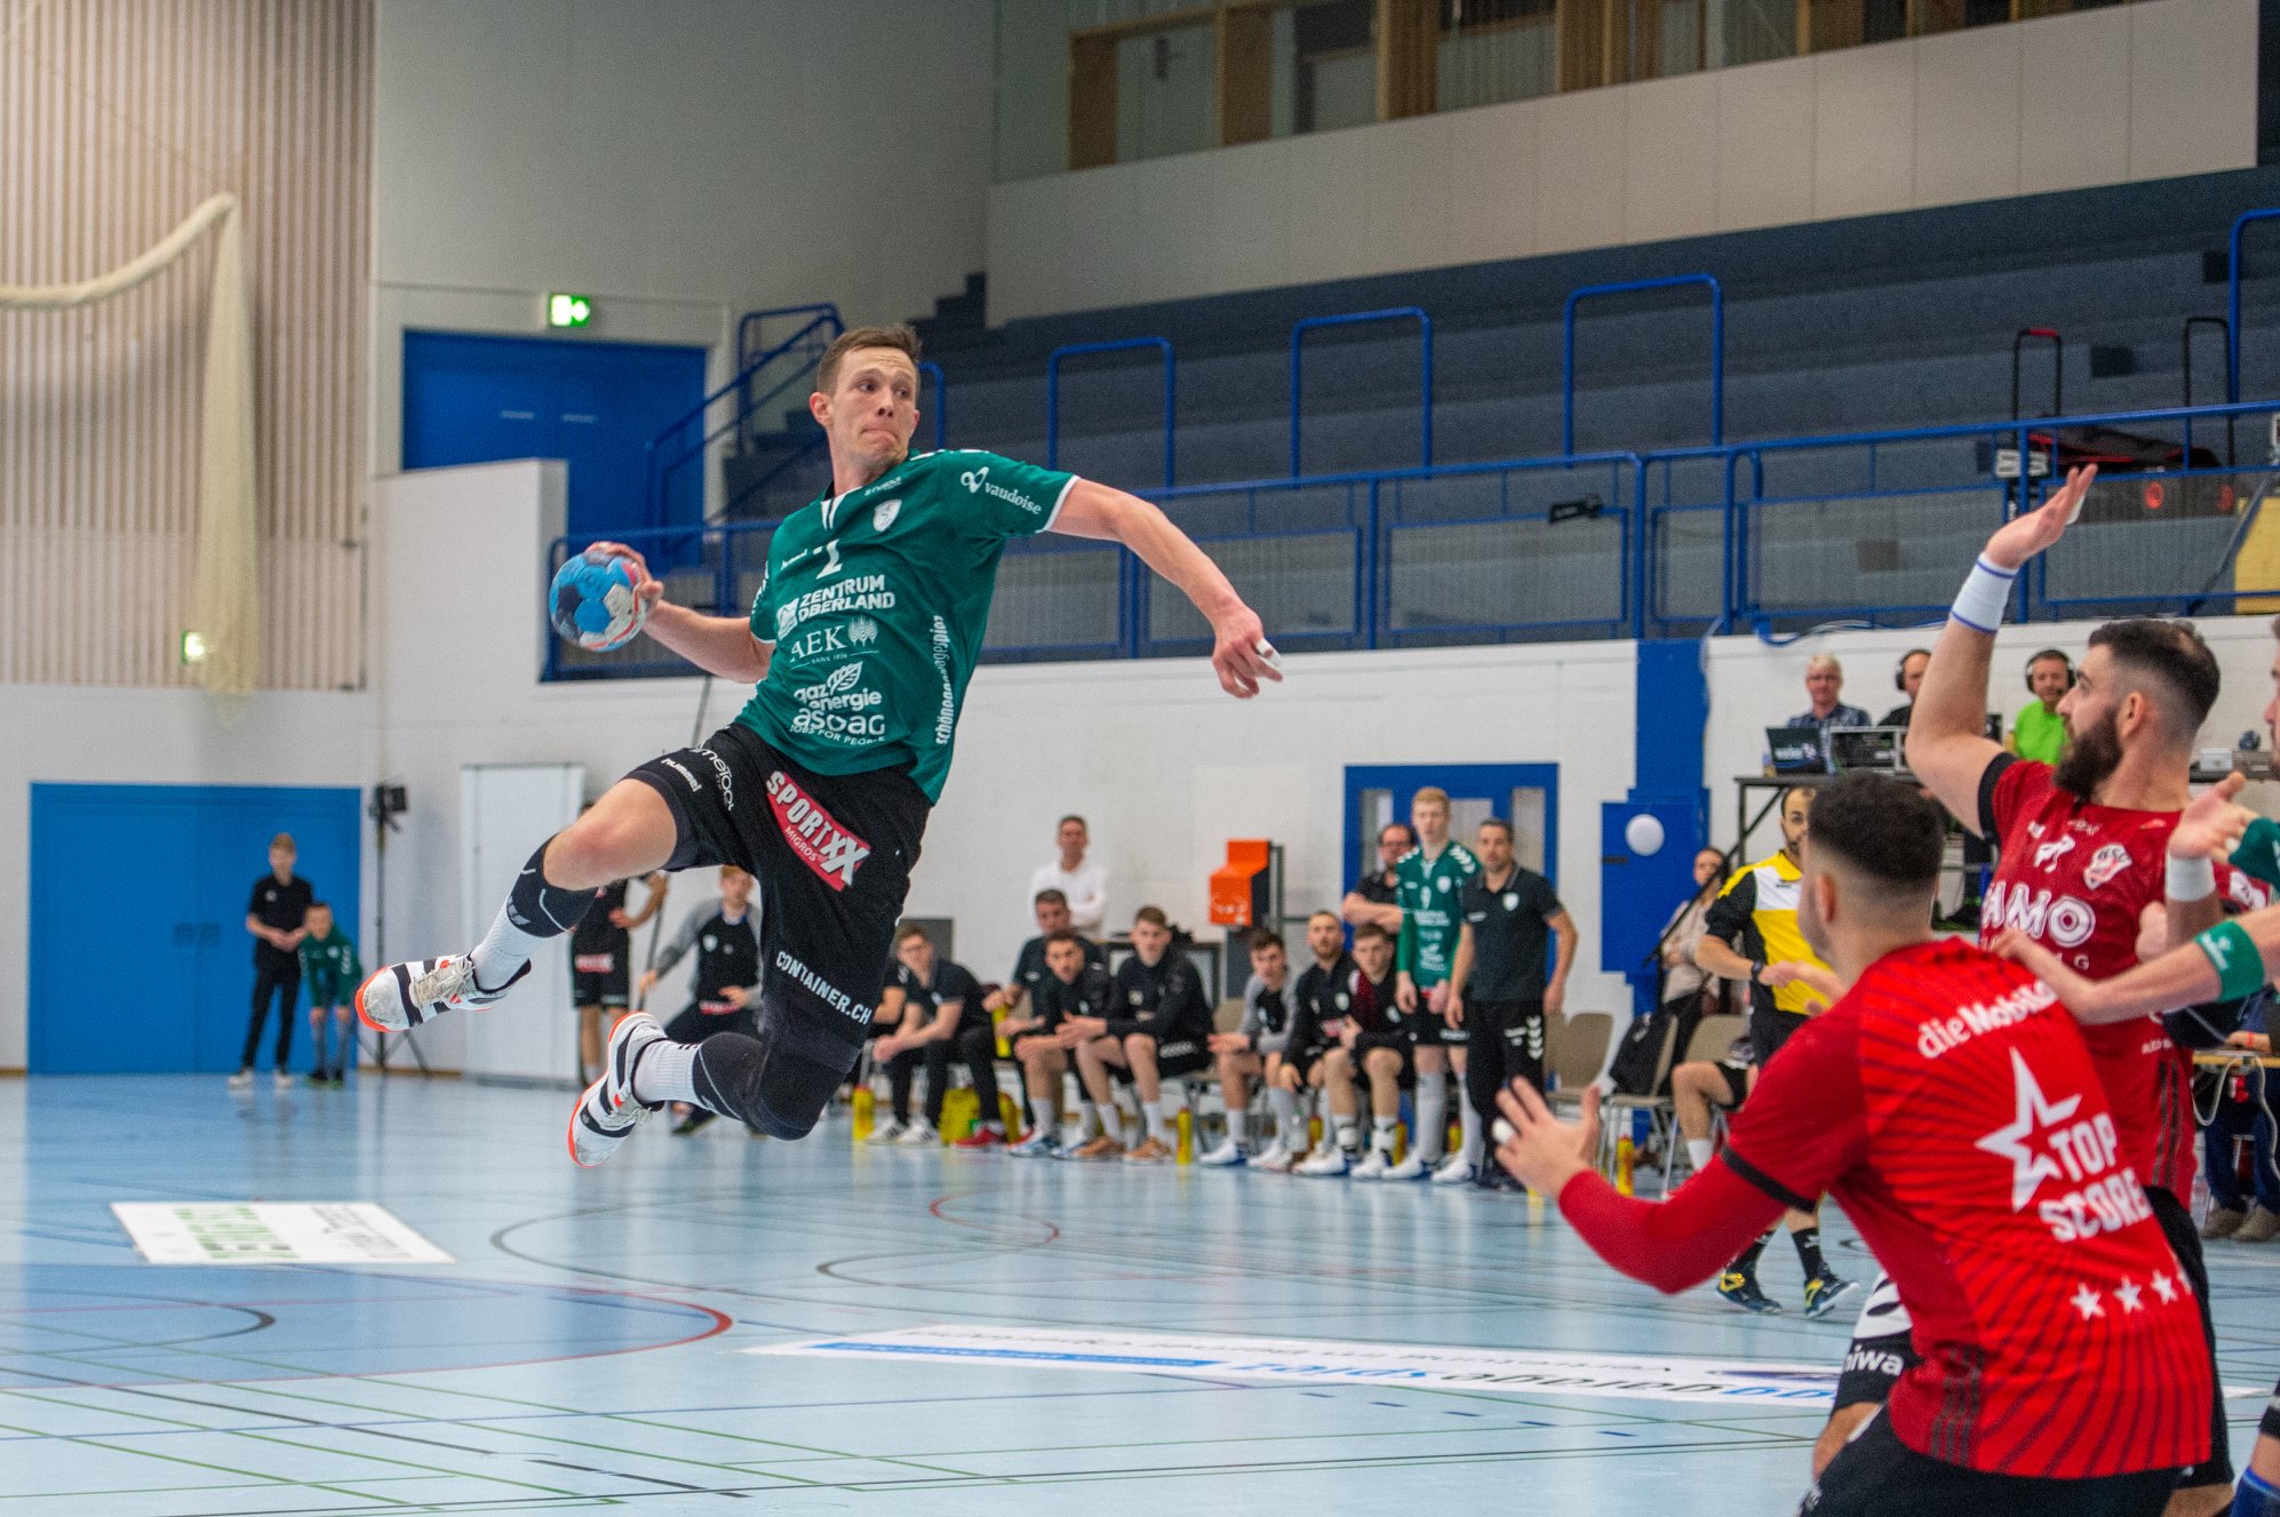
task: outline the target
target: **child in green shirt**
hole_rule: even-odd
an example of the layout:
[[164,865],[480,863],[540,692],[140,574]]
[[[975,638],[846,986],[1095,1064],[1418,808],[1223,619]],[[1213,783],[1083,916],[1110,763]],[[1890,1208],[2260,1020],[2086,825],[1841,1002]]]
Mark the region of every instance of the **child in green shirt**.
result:
[[[321,901],[310,905],[305,922],[307,934],[299,948],[303,984],[307,987],[310,1021],[317,1059],[309,1082],[313,1087],[344,1086],[347,1067],[353,1062],[357,1047],[350,1009],[363,974],[353,941],[337,926],[330,907]],[[328,1050],[327,1021],[328,1008],[332,1026],[338,1030],[338,1051]]]

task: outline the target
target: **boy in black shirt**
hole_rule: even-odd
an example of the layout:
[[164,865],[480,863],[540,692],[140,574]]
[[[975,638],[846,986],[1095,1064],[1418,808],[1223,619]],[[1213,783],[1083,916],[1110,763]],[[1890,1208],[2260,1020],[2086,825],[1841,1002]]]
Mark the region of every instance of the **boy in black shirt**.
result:
[[[1297,977],[1291,989],[1292,1025],[1284,1056],[1275,1074],[1276,1091],[1298,1108],[1308,1090],[1326,1088],[1325,1054],[1338,1043],[1337,1033],[1351,1004],[1350,984],[1356,966],[1345,948],[1344,926],[1335,912],[1317,911],[1307,921],[1307,943],[1313,961]],[[1342,1113],[1327,1104],[1321,1114],[1330,1149],[1336,1149],[1336,1121],[1341,1117],[1351,1130],[1355,1113],[1350,1086]],[[1290,1169],[1304,1157],[1310,1144],[1298,1141],[1279,1161],[1259,1165],[1279,1171]],[[1294,1140],[1306,1133],[1304,1121],[1293,1121]]]
[[909,1081],[922,1061],[930,1083],[925,1116],[901,1141],[908,1147],[936,1142],[953,1062],[967,1065],[980,1108],[976,1130],[953,1146],[976,1150],[1005,1142],[994,1066],[996,1035],[978,982],[964,967],[936,954],[923,929],[908,922],[898,931],[896,955],[909,980],[916,983],[932,1015],[912,1022],[873,1046],[873,1058],[889,1061],[897,1122],[907,1122]]
[[621,880],[595,890],[592,903],[571,934],[573,1002],[579,1017],[579,1079],[590,1083],[590,1071],[600,1066],[604,1039],[603,1018],[606,1010],[614,1019],[629,1007],[631,930],[649,922],[662,907],[668,890],[665,873],[655,872],[643,879],[648,893],[641,911],[630,915],[626,909],[629,881]]
[[[1467,1031],[1467,1092],[1485,1132],[1497,1120],[1496,1095],[1517,1076],[1542,1090],[1547,1024],[1564,1014],[1564,995],[1580,934],[1546,878],[1516,864],[1511,826],[1499,817],[1480,824],[1477,842],[1481,868],[1461,889],[1462,925],[1449,983],[1449,1017]],[[1484,1177],[1483,1154],[1468,1146],[1455,1163],[1435,1172],[1434,1184],[1464,1184]],[[1547,978],[1547,939],[1556,933],[1557,953]]]
[[[1106,1020],[1114,998],[1114,985],[1105,970],[1089,961],[1083,950],[1086,941],[1072,929],[1062,928],[1042,940],[1047,976],[1027,999],[1027,1013],[1010,1015],[998,1027],[1021,1067],[1033,1123],[1031,1132],[1008,1151],[1016,1157],[1059,1157],[1062,1148],[1057,1128],[1057,1106],[1061,1084],[1070,1067],[1068,1047],[1061,1037],[1062,1024],[1073,1016]],[[1088,1098],[1083,1104],[1088,1133],[1097,1121],[1097,1112]]]
[[1109,1017],[1076,1017],[1063,1021],[1063,1042],[1075,1051],[1084,1085],[1096,1109],[1112,1106],[1111,1070],[1128,1071],[1147,1123],[1147,1138],[1127,1155],[1123,1144],[1105,1131],[1071,1155],[1088,1161],[1122,1156],[1130,1162],[1159,1162],[1175,1154],[1161,1101],[1161,1079],[1200,1072],[1213,1064],[1207,1044],[1215,1025],[1198,974],[1184,954],[1173,951],[1169,922],[1161,908],[1146,906],[1137,915],[1130,933],[1134,954],[1114,974],[1118,1003]]
[[[640,977],[639,992],[643,999],[693,948],[697,955],[689,1005],[665,1027],[666,1035],[676,1043],[695,1044],[724,1031],[754,1036],[753,1008],[762,979],[759,939],[750,901],[755,882],[751,875],[731,864],[719,868],[720,899],[689,911],[676,935],[660,948],[656,963]],[[713,1112],[691,1105],[673,1132],[680,1136],[695,1133],[714,1119]]]
[[293,875],[298,850],[290,834],[278,833],[269,847],[270,872],[253,883],[245,920],[246,930],[255,938],[254,955],[255,980],[240,1069],[228,1079],[231,1090],[250,1089],[261,1033],[274,997],[279,1019],[275,1048],[274,1080],[279,1089],[290,1088],[293,1079],[288,1067],[300,985],[299,947],[306,935],[305,920],[314,896],[310,883]]

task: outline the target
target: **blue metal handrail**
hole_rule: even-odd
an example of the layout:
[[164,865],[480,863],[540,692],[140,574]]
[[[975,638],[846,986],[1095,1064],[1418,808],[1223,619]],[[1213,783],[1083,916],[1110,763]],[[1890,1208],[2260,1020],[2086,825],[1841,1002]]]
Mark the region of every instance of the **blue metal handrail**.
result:
[[2230,230],[2228,246],[2228,274],[2227,403],[2238,403],[2240,399],[2242,312],[2242,256],[2244,230],[2253,223],[2280,218],[2280,207],[2250,210],[2236,218]]
[[[761,401],[752,400],[747,388],[755,375],[764,367],[811,340],[827,327],[837,336],[841,323],[835,307],[813,308],[789,308],[795,310],[815,309],[819,312],[790,337],[741,365],[736,374],[662,429],[644,448],[645,507],[654,514],[662,512],[668,477],[692,459],[700,457],[715,441],[741,427]],[[727,421],[708,431],[703,429],[703,418],[713,405],[733,393],[740,399],[736,409]],[[699,424],[698,440],[660,463],[659,446],[681,434],[693,422]],[[769,311],[751,313],[747,319],[782,314]],[[781,392],[781,384],[769,396]]]
[[746,312],[739,318],[736,343],[739,370],[751,367],[749,356],[756,345],[758,332],[767,320],[785,316],[804,315],[828,320],[836,337],[845,331],[838,307],[831,301],[763,309]]
[[930,377],[933,385],[934,402],[931,407],[934,451],[940,451],[945,447],[946,427],[946,378],[940,365],[932,361],[923,361],[918,365],[922,381]]
[[1291,477],[1302,476],[1301,443],[1302,391],[1301,351],[1304,333],[1317,328],[1394,320],[1416,320],[1420,330],[1420,467],[1431,467],[1433,451],[1433,329],[1430,315],[1420,307],[1410,306],[1306,318],[1293,325],[1290,338],[1290,439]]
[[1710,440],[1713,447],[1723,443],[1724,305],[1722,287],[1715,277],[1705,272],[1586,286],[1572,291],[1566,301],[1563,336],[1562,415],[1562,454],[1574,454],[1575,340],[1577,306],[1586,299],[1702,284],[1710,290],[1712,320],[1711,419]]
[[1168,489],[1176,485],[1176,355],[1171,341],[1159,335],[1118,340],[1062,345],[1048,354],[1046,404],[1046,468],[1056,468],[1058,455],[1059,405],[1058,389],[1060,366],[1065,358],[1139,349],[1155,349],[1161,353],[1163,366],[1162,403],[1163,455],[1163,487]]

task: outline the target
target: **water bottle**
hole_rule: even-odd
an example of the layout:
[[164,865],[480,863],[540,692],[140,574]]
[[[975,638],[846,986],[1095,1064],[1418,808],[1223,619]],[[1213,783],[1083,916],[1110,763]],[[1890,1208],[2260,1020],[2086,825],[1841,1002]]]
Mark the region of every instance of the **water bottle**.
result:
[[875,1097],[867,1082],[858,1085],[853,1094],[851,1128],[853,1140],[856,1144],[863,1144],[874,1131]]
[[1189,1108],[1184,1105],[1178,1111],[1176,1121],[1177,1138],[1176,1147],[1176,1163],[1183,1165],[1192,1164],[1194,1157],[1194,1138],[1193,1115]]
[[1634,1195],[1633,1171],[1635,1150],[1631,1136],[1626,1133],[1618,1138],[1616,1146],[1616,1167],[1615,1186],[1620,1195],[1627,1197]]

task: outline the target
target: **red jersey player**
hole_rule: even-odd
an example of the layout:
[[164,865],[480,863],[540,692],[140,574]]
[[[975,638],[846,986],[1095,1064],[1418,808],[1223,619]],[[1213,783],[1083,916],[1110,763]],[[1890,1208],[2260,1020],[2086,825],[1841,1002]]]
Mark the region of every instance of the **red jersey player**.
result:
[[1801,932],[1851,990],[1795,1034],[1782,1057],[1763,1070],[1722,1154],[1664,1204],[1624,1199],[1591,1168],[1599,1112],[1588,1094],[1581,1128],[1555,1121],[1533,1090],[1518,1082],[1499,1102],[1510,1128],[1498,1161],[1558,1204],[1584,1240],[1618,1268],[1669,1292],[1695,1284],[1785,1208],[1827,1192],[1841,1202],[1911,1309],[1916,1356],[1887,1403],[1833,1459],[1800,1510],[1816,1517],[1940,1517],[1993,1512],[2022,1517],[2153,1517],[2171,1496],[2177,1468],[2206,1458],[2211,1379],[2193,1299],[2141,1187],[2075,1020],[2033,976],[1970,945],[1934,939],[1928,930],[1945,826],[1931,801],[1891,780],[1857,773],[1820,791],[1798,906]]
[[[2217,876],[2194,837],[2208,821],[2235,813],[2229,786],[2188,805],[2192,749],[2220,688],[2217,661],[2189,623],[2145,618],[2109,622],[2094,631],[2072,687],[2059,703],[2068,741],[2058,766],[2017,759],[1983,736],[1993,638],[2020,567],[2059,541],[2096,475],[2095,468],[2075,471],[2045,506],[2004,525],[1988,540],[1934,648],[1911,720],[1907,752],[1911,770],[1967,827],[1998,845],[2000,861],[1981,912],[1983,943],[2006,928],[2019,930],[2095,980],[2134,966],[2140,927],[2152,907],[2168,902],[2168,943],[2173,946],[2220,917]],[[2196,1161],[2190,1057],[2154,1018],[2090,1028],[2085,1034],[2124,1145],[2201,1304],[2211,1364],[2215,1353],[2200,1241],[2187,1206]],[[2212,1391],[2210,1457],[2181,1476],[2179,1513],[2195,1517],[2222,1509],[2233,1479],[2222,1405]],[[2228,869],[2241,904],[2261,904],[2261,889]],[[2181,810],[2193,825],[2177,839]]]

